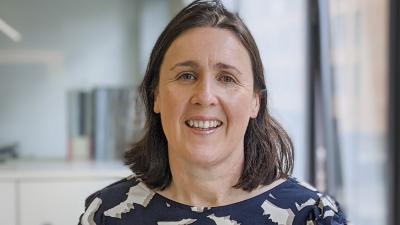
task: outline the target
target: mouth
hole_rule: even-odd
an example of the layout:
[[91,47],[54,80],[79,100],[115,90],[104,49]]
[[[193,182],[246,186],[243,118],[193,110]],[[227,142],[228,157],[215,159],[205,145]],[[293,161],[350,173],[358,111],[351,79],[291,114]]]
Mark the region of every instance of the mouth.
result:
[[185,123],[187,126],[193,129],[204,131],[212,130],[222,126],[223,122],[219,120],[186,120]]

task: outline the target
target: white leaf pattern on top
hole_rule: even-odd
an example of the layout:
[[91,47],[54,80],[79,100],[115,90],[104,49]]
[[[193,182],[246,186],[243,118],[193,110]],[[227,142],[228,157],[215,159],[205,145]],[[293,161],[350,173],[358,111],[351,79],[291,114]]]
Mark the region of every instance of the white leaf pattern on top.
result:
[[231,221],[230,216],[220,217],[218,217],[213,214],[212,214],[208,216],[207,217],[213,220],[216,224],[217,225],[239,225],[241,224],[234,220],[232,220]]
[[147,186],[140,182],[135,186],[130,188],[128,193],[126,194],[127,196],[126,200],[122,202],[116,206],[104,212],[104,215],[116,218],[121,218],[122,214],[128,212],[132,209],[134,209],[133,203],[139,204],[145,207],[146,207],[155,194],[156,193],[151,190],[147,187]]
[[328,196],[324,196],[320,197],[320,208],[323,209],[323,207],[327,206],[331,208],[333,211],[337,213],[338,211],[338,209],[337,208],[334,200]]
[[314,225],[316,224],[312,221],[308,220],[307,221],[306,225]]
[[317,202],[313,199],[311,198],[309,199],[305,202],[300,205],[296,202],[295,203],[296,207],[298,211],[302,210],[304,207],[313,205]]
[[96,197],[90,204],[85,212],[82,217],[81,222],[82,225],[96,225],[95,221],[94,220],[94,215],[97,211],[102,203],[102,201],[100,198]]
[[198,213],[204,212],[205,207],[197,207],[193,206],[192,208],[191,206],[191,210],[195,212],[200,212]]
[[163,221],[157,222],[157,225],[187,225],[191,224],[197,220],[195,219],[184,219],[180,221]]
[[274,199],[276,199],[276,197],[271,194],[273,193],[270,193],[269,196],[270,197]]
[[284,209],[276,206],[272,203],[267,200],[265,200],[263,204],[260,206],[262,207],[264,211],[263,215],[269,215],[269,219],[270,219],[274,222],[280,225],[292,225],[294,218],[295,215],[294,214],[291,209]]
[[324,220],[326,217],[331,217],[335,215],[335,214],[333,210],[328,210],[324,212],[323,216]]
[[212,208],[210,207],[197,207],[193,206],[192,208],[191,206],[191,211],[201,213],[205,211],[206,210],[208,210]]

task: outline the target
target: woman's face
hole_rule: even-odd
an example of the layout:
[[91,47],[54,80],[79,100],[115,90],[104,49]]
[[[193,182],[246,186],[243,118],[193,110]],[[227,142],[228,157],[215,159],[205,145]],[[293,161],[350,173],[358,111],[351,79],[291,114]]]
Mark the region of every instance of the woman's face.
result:
[[253,77],[251,63],[248,53],[236,36],[230,31],[217,28],[194,28],[183,33],[173,42],[167,51],[160,69],[160,77],[159,84],[155,97],[154,112],[160,113],[163,129],[167,139],[170,161],[181,161],[202,166],[209,166],[230,160],[242,160],[244,153],[244,135],[250,118],[256,118],[259,107],[259,96],[253,92]]

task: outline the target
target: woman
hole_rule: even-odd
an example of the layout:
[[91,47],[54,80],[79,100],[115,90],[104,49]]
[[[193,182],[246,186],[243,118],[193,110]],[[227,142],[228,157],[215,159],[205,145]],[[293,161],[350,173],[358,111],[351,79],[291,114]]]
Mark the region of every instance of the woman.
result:
[[255,41],[240,18],[225,9],[220,1],[195,1],[180,12],[167,26],[155,44],[140,91],[146,108],[146,125],[144,137],[126,153],[126,161],[135,175],[117,182],[91,195],[86,202],[86,210],[80,219],[81,224],[128,224],[132,225],[171,224],[212,224],[223,225],[282,224],[286,225],[313,224],[346,224],[346,220],[338,205],[330,198],[319,193],[313,188],[290,177],[293,166],[292,143],[286,133],[268,113],[262,62]]

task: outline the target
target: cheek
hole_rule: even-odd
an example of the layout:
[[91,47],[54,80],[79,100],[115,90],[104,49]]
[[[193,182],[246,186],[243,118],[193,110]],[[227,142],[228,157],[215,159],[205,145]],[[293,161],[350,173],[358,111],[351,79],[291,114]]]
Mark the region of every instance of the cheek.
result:
[[249,120],[251,116],[251,104],[252,106],[251,98],[247,95],[231,95],[227,98],[226,105],[226,110],[229,122],[236,127],[242,127],[247,128],[247,125]]
[[168,125],[176,123],[179,123],[179,120],[183,112],[185,103],[184,105],[185,100],[183,95],[178,95],[179,91],[168,89],[170,88],[165,88],[164,90],[160,90],[160,111],[163,124]]

